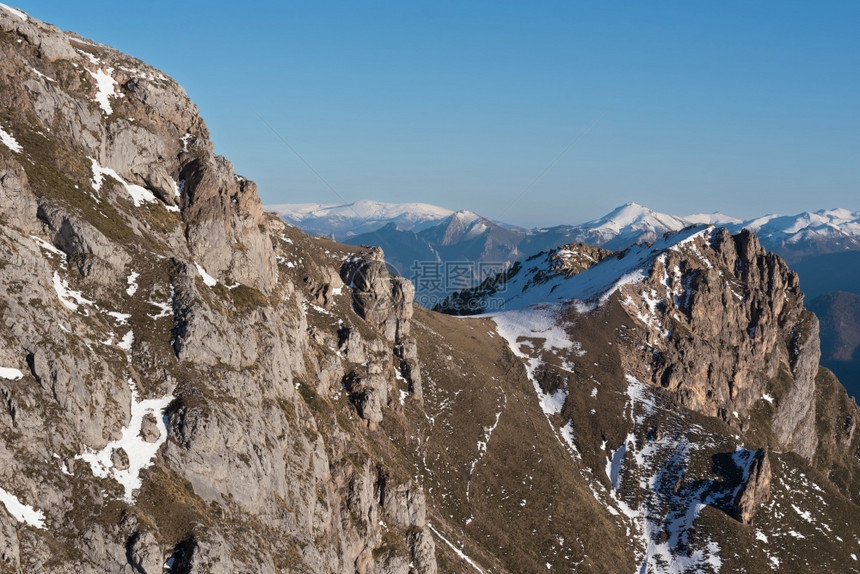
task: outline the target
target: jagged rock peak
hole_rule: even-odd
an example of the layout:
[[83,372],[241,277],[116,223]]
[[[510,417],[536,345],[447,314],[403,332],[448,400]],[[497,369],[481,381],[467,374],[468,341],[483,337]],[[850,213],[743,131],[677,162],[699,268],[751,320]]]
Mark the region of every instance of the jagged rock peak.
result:
[[771,492],[772,472],[767,450],[759,449],[754,453],[752,462],[746,472],[745,481],[740,488],[735,505],[734,513],[740,521],[745,524],[751,523],[758,509],[769,500]]
[[[30,184],[42,194],[61,197],[66,206],[79,211],[83,202],[98,204],[113,188],[136,209],[152,210],[160,205],[164,213],[157,216],[171,227],[180,226],[189,255],[212,275],[228,284],[238,282],[268,293],[274,287],[276,273],[271,241],[264,229],[262,205],[253,183],[235,175],[229,161],[214,154],[208,131],[196,107],[176,82],[150,66],[106,46],[86,40],[29,17],[24,19],[6,9],[0,11],[0,29],[4,35],[2,70],[4,75],[3,92],[8,105],[2,128],[21,148],[12,156],[21,164]],[[45,181],[46,171],[57,168],[67,181]],[[51,158],[45,156],[49,148],[56,151],[51,156],[62,158],[60,165],[50,166]],[[6,171],[17,169],[11,164]]]

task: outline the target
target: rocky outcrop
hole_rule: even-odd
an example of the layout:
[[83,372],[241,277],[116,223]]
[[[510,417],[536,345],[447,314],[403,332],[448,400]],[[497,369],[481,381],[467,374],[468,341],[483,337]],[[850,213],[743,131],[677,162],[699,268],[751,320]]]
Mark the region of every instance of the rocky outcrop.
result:
[[384,261],[384,254],[380,248],[372,248],[344,262],[341,268],[341,280],[351,287],[353,307],[358,315],[368,322],[394,346],[394,351],[399,363],[396,367],[403,378],[408,382],[409,390],[418,401],[422,400],[423,396],[420,365],[417,354],[417,346],[414,339],[410,336],[410,321],[413,315],[414,286],[408,280],[390,273]]
[[574,243],[562,246],[552,252],[550,258],[553,263],[552,270],[556,272],[571,276],[581,272],[595,265],[613,254],[613,252],[602,248],[580,243]]
[[743,524],[750,524],[759,508],[769,500],[771,491],[772,473],[767,451],[763,450],[757,450],[750,465],[748,478],[739,491],[734,504],[734,514]]
[[683,405],[711,416],[717,416],[732,424],[743,425],[747,414],[766,396],[772,400],[773,411],[770,426],[779,446],[789,448],[810,459],[815,451],[814,407],[815,377],[820,356],[817,319],[804,309],[797,277],[779,257],[763,249],[753,233],[745,231],[733,236],[724,229],[709,228],[656,258],[644,281],[621,289],[619,297],[632,319],[643,326],[625,362],[631,371],[674,393]]
[[[653,263],[644,282],[623,282],[612,305],[543,305],[540,320],[518,338],[486,320],[460,321],[412,308],[413,285],[389,272],[380,250],[351,248],[305,234],[262,212],[254,187],[213,151],[205,125],[176,83],[138,61],[0,7],[0,128],[0,333],[0,570],[27,572],[173,572],[319,572],[397,574],[475,569],[522,572],[570,568],[630,572],[646,551],[659,563],[696,568],[700,549],[734,567],[722,539],[740,538],[754,548],[751,532],[701,508],[709,505],[756,522],[803,511],[763,503],[770,483],[777,505],[813,475],[798,456],[773,450],[757,459],[740,441],[779,443],[805,454],[820,436],[834,483],[849,497],[857,493],[857,405],[806,380],[815,369],[816,323],[803,313],[795,279],[748,236],[702,235]],[[532,261],[526,278],[549,291],[601,260],[631,262],[585,246],[570,246]],[[858,529],[846,519],[829,521],[833,536],[853,539]],[[822,487],[821,504],[836,509],[846,499]],[[809,434],[809,413],[821,416],[819,433]],[[818,389],[815,410],[803,403],[810,389]],[[679,403],[726,421],[735,428],[683,408]],[[804,540],[819,546],[819,534],[810,530]],[[736,568],[758,572],[761,562]],[[555,323],[548,309],[571,323]],[[709,533],[698,526],[722,521]]]
[[200,156],[186,162],[179,173],[179,181],[183,188],[183,218],[186,223],[185,233],[191,251],[202,265],[215,277],[222,277],[230,283],[240,282],[268,294],[274,288],[277,278],[275,258],[271,240],[265,231],[262,204],[256,192],[256,184],[234,174],[227,159],[204,152]]
[[384,260],[384,254],[380,248],[371,248],[354,257],[345,261],[341,269],[341,280],[353,289],[353,305],[356,313],[373,326],[392,343],[409,334],[409,320],[413,315],[412,304],[415,289],[409,281],[401,277],[390,275]]

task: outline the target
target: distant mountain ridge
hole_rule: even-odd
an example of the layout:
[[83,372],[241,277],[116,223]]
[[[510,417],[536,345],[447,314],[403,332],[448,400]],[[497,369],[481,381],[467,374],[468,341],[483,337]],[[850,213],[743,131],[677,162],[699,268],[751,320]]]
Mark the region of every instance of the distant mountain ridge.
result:
[[[860,252],[860,212],[838,209],[805,212],[792,216],[770,215],[744,220],[720,213],[704,213],[682,216],[660,213],[636,203],[622,205],[600,218],[580,224],[528,229],[493,221],[467,210],[456,211],[421,203],[396,204],[366,201],[338,205],[314,204],[285,204],[271,207],[287,221],[309,233],[329,236],[354,245],[377,245],[384,249],[387,261],[396,271],[412,280],[419,295],[448,293],[466,287],[462,281],[465,275],[478,282],[488,276],[485,268],[492,267],[496,270],[522,258],[572,243],[583,243],[618,252],[638,243],[654,243],[666,233],[678,231],[692,225],[709,224],[727,228],[734,234],[746,228],[756,233],[764,247],[780,255],[794,266],[824,255]],[[457,263],[457,281],[448,281],[444,267]],[[432,280],[425,282],[429,266]]]
[[[331,236],[353,243],[351,238],[375,232],[393,222],[397,231],[421,232],[444,224],[442,244],[449,247],[461,240],[472,240],[483,234],[497,233],[500,228],[522,236],[516,246],[519,253],[530,254],[572,242],[581,242],[615,250],[643,242],[653,242],[667,232],[680,230],[691,225],[704,223],[727,227],[734,233],[746,228],[755,232],[765,246],[793,263],[810,255],[860,250],[860,212],[840,208],[788,215],[770,214],[746,220],[719,213],[702,213],[683,216],[660,213],[634,202],[620,206],[601,218],[575,225],[562,225],[528,230],[500,222],[492,222],[471,211],[457,211],[422,203],[399,204],[367,201],[344,204],[285,204],[269,206],[288,222],[308,232]],[[458,222],[445,221],[456,213]],[[452,223],[464,230],[460,233],[451,228]],[[437,238],[438,231],[427,235]]]
[[[772,214],[746,220],[719,213],[704,213],[682,216],[659,213],[637,203],[626,203],[598,219],[575,225],[563,225],[528,230],[492,221],[466,210],[455,212],[422,204],[386,204],[375,202],[357,202],[336,207],[298,208],[282,209],[286,219],[311,232],[342,237],[344,242],[355,245],[374,245],[382,247],[391,268],[412,281],[416,288],[416,302],[431,308],[442,302],[448,294],[474,286],[504,268],[539,253],[545,253],[567,244],[582,243],[613,251],[622,251],[636,244],[658,242],[667,232],[676,232],[693,225],[707,224],[727,228],[733,235],[745,228],[755,232],[764,247],[784,258],[799,275],[801,288],[823,321],[825,365],[835,369],[852,394],[860,395],[860,366],[853,360],[836,361],[829,356],[831,341],[849,339],[856,323],[837,320],[826,295],[844,291],[838,301],[843,302],[848,293],[860,296],[860,274],[857,263],[860,259],[860,212],[843,209],[818,210],[789,216]],[[343,237],[349,220],[356,226],[354,235]]]
[[342,204],[307,203],[297,204],[279,204],[267,206],[267,210],[277,212],[285,221],[313,234],[332,236],[341,239],[378,229],[390,223],[396,224],[398,228],[412,230],[436,223],[453,214],[453,210],[424,203],[388,203],[366,200]]

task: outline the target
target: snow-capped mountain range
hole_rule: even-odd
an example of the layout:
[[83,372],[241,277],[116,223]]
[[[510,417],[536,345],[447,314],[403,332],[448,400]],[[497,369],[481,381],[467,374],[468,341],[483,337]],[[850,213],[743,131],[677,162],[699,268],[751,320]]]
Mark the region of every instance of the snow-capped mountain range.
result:
[[[693,225],[708,224],[727,228],[734,234],[745,228],[755,232],[764,247],[782,256],[801,277],[801,286],[823,319],[822,330],[835,335],[823,338],[822,359],[857,394],[857,368],[854,361],[837,360],[833,357],[853,353],[857,346],[850,334],[856,331],[856,324],[828,307],[835,297],[859,296],[856,268],[860,268],[860,212],[843,209],[822,210],[791,215],[770,215],[744,220],[719,213],[704,213],[682,216],[659,213],[633,202],[621,206],[602,217],[585,223],[527,230],[486,219],[471,211],[454,211],[425,204],[389,204],[367,201],[335,206],[311,205],[277,206],[277,210],[291,223],[317,234],[334,235],[346,243],[382,246],[391,267],[414,282],[417,302],[428,307],[436,306],[449,294],[475,284],[516,261],[572,243],[584,243],[617,252],[640,243],[659,243],[665,233],[682,230]],[[839,321],[830,320],[837,315],[844,318]]]
[[390,223],[395,223],[399,229],[418,230],[438,222],[454,213],[453,211],[442,207],[421,203],[386,203],[375,201],[363,200],[350,203],[339,204],[308,203],[271,205],[266,208],[277,213],[286,221],[310,233],[334,237],[339,240],[363,233],[373,231]]
[[[791,215],[767,215],[745,220],[719,213],[704,213],[682,216],[659,213],[636,203],[629,203],[615,209],[603,217],[577,225],[565,225],[527,230],[511,225],[490,221],[470,211],[456,211],[421,203],[397,204],[367,201],[338,205],[316,204],[283,204],[268,207],[280,214],[287,221],[311,233],[333,236],[342,241],[384,244],[393,239],[392,234],[420,234],[422,246],[436,251],[440,246],[450,248],[468,241],[473,252],[475,239],[482,238],[487,245],[498,245],[500,233],[510,251],[507,261],[556,247],[565,243],[580,242],[615,250],[624,249],[636,243],[653,242],[667,232],[680,230],[691,225],[704,223],[727,227],[733,233],[745,228],[754,231],[767,248],[778,253],[791,263],[813,255],[860,250],[860,212],[843,209],[822,210]],[[473,253],[469,260],[481,254]]]

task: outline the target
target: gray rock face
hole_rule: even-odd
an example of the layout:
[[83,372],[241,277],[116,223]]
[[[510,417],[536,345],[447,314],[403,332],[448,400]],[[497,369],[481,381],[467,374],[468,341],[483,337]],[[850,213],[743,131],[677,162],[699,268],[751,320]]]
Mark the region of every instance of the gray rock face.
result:
[[276,282],[276,264],[271,242],[266,233],[259,228],[263,225],[262,203],[256,193],[256,184],[234,174],[230,164],[226,159],[209,154],[192,160],[185,164],[179,175],[179,181],[183,183],[183,215],[187,223],[186,234],[191,251],[214,277],[245,284],[266,293],[270,293]]
[[553,271],[567,274],[569,276],[579,273],[593,266],[613,254],[610,250],[581,243],[575,243],[562,246],[553,253],[551,259],[554,262]]
[[741,426],[746,415],[767,396],[774,403],[771,427],[780,447],[789,448],[810,459],[816,448],[814,400],[815,380],[820,356],[817,319],[804,309],[797,277],[778,256],[764,251],[753,233],[745,231],[735,236],[723,229],[707,231],[679,249],[670,250],[656,259],[643,284],[623,290],[624,306],[633,320],[645,326],[625,361],[630,371],[674,393],[684,406]]
[[[372,325],[388,341],[394,344],[394,352],[399,362],[397,368],[402,377],[408,382],[409,390],[419,402],[423,400],[420,365],[417,354],[417,346],[410,334],[410,321],[413,315],[414,286],[408,280],[390,274],[384,262],[384,254],[380,248],[372,248],[355,257],[346,260],[340,270],[341,279],[353,289],[352,301],[355,312]],[[375,406],[370,412],[376,412]],[[377,388],[371,384],[369,388]]]
[[759,507],[769,500],[771,491],[772,473],[767,451],[761,449],[755,453],[748,480],[742,487],[738,495],[735,505],[735,514],[742,523],[747,524],[751,523]]
[[143,439],[145,441],[149,443],[153,443],[157,441],[160,436],[155,415],[148,413],[143,417],[140,435]]
[[[605,540],[579,528],[596,516],[618,547],[592,564],[632,563],[620,548],[630,533],[591,493],[611,477],[617,445],[609,446],[596,420],[626,403],[608,374],[598,392],[573,383],[563,411],[550,415],[535,400],[526,372],[485,321],[465,325],[413,310],[413,285],[388,271],[381,250],[357,250],[303,234],[263,212],[253,183],[235,175],[228,161],[214,155],[205,124],[178,84],[140,61],[0,8],[0,125],[21,147],[0,145],[0,463],[0,487],[18,499],[24,516],[0,508],[0,570],[20,572],[163,572],[231,572],[420,573],[466,569],[465,552],[489,571],[538,571],[547,556],[570,567],[569,551],[584,569]],[[655,263],[644,286],[625,286],[620,300],[641,337],[620,351],[624,368],[688,406],[746,431],[750,413],[766,408],[767,439],[806,455],[816,446],[811,395],[817,359],[817,323],[803,311],[796,279],[749,235],[710,234]],[[772,481],[769,458],[762,454],[736,498],[736,514],[747,522],[761,509]],[[832,404],[831,456],[849,458],[856,453],[856,406]],[[578,273],[608,255],[591,247],[570,246],[553,254],[554,275]],[[630,438],[628,460],[671,431],[656,422]],[[841,488],[852,493],[854,465],[846,463]],[[94,74],[113,78],[113,93],[100,92]],[[510,469],[528,457],[528,480]],[[552,425],[570,414],[563,441]],[[464,553],[433,541],[439,533]],[[772,463],[793,464],[790,452]],[[516,554],[532,543],[526,562]]]
[[[402,417],[395,366],[420,383],[416,344],[408,338],[413,291],[409,283],[381,272],[358,291],[386,297],[392,310],[356,315],[346,301],[354,295],[339,280],[340,262],[302,236],[299,250],[287,236],[295,232],[263,210],[254,183],[236,175],[228,160],[214,155],[206,126],[181,88],[158,71],[121,53],[0,8],[0,91],[5,106],[0,125],[21,147],[0,146],[0,364],[12,378],[0,377],[0,484],[44,516],[44,529],[0,510],[0,570],[74,573],[79,571],[162,572],[166,560],[175,572],[435,572],[435,546],[424,532],[426,508],[420,485],[387,470],[396,463],[384,435],[371,431],[389,417]],[[340,385],[345,373],[358,369],[373,392],[360,420]],[[292,258],[316,262],[317,288],[284,262]],[[99,75],[113,79],[112,93],[95,83]],[[392,495],[386,502],[379,492],[382,474]]]
[[16,530],[12,523],[4,519],[0,518],[0,566],[4,571],[15,572],[20,569],[20,555],[18,537]]

